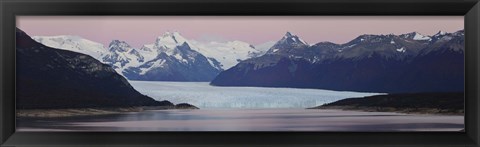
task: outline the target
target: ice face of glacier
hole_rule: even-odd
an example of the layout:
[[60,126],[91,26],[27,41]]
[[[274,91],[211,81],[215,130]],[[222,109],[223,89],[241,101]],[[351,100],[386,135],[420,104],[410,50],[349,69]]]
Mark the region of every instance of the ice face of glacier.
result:
[[201,108],[305,108],[312,107],[336,101],[341,99],[355,97],[361,97],[375,95],[379,93],[343,92],[326,90],[314,89],[280,88],[243,87],[221,87],[211,86],[206,82],[164,82],[142,81],[129,81],[135,89],[148,96],[158,99],[168,100],[174,103],[182,103],[187,102]]

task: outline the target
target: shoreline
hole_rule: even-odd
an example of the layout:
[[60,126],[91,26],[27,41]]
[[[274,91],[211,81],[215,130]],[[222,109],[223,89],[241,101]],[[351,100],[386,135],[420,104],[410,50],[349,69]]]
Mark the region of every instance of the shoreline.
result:
[[113,114],[118,114],[130,112],[140,112],[148,110],[162,110],[185,109],[199,109],[195,107],[182,107],[176,108],[178,107],[162,106],[139,106],[135,107],[114,107],[108,108],[110,107],[98,108],[74,108],[52,109],[16,109],[16,118],[55,118],[64,117],[87,116],[106,115]]
[[444,110],[432,108],[407,108],[399,109],[391,107],[367,107],[347,106],[316,106],[318,107],[307,108],[305,109],[309,109],[330,110],[339,110],[348,111],[369,112],[388,112],[406,114],[411,114],[428,115],[432,115],[451,116],[464,116],[463,110],[462,112],[453,112],[448,110]]
[[[141,112],[149,110],[174,110],[197,109],[195,108],[186,108],[178,107],[180,108],[175,108],[164,106],[140,106],[136,107],[128,107],[106,108],[76,108],[54,109],[16,109],[16,118],[57,118],[64,117],[87,116],[93,116],[102,115],[117,114],[133,112]],[[453,112],[448,110],[444,110],[431,108],[407,108],[399,109],[391,107],[369,107],[347,106],[316,106],[318,107],[304,108],[300,108],[298,109],[325,110],[338,110],[347,111],[370,112],[387,112],[407,114],[435,115],[452,116],[464,116],[464,112]]]
[[314,107],[306,109],[335,109],[360,111],[369,112],[392,112],[410,114],[417,114],[440,115],[459,115],[464,116],[465,111],[464,108],[464,92],[438,92],[436,93],[418,93],[390,94],[369,96],[365,97],[349,98],[344,99]]

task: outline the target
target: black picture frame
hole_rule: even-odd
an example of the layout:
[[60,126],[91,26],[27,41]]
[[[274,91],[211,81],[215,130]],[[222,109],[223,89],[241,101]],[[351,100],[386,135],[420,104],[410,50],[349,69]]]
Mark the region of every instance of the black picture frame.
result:
[[[107,145],[118,146],[433,146],[453,146],[472,147],[480,145],[479,108],[480,104],[479,97],[480,91],[478,87],[479,82],[480,34],[480,5],[478,0],[294,0],[161,0],[106,0],[102,1],[94,0],[0,0],[0,7],[1,19],[0,48],[0,110],[0,145],[5,146],[54,146],[102,146]],[[465,103],[465,132],[386,132],[382,133],[348,132],[15,132],[15,17],[20,15],[162,15],[303,15],[452,15],[465,16],[465,46],[466,76]]]

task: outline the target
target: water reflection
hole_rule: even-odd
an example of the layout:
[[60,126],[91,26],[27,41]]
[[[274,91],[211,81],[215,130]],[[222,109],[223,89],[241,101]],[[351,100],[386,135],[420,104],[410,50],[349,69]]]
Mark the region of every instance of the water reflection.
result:
[[202,109],[200,110],[157,110],[119,114],[90,116],[57,118],[29,119],[22,118],[17,120],[18,131],[375,131],[457,131],[464,128],[464,116],[417,115],[379,112],[364,112],[329,110],[291,109]]

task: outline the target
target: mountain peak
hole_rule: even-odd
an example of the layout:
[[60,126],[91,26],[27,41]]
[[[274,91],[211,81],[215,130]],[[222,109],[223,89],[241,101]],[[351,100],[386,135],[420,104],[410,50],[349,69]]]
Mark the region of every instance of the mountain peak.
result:
[[432,39],[428,36],[425,36],[417,32],[415,32],[415,34],[413,38],[415,40],[430,40]]
[[124,43],[124,41],[116,40],[112,40],[109,46],[117,44]]
[[175,47],[180,45],[188,41],[178,32],[176,31],[173,32],[167,31],[161,36],[156,38],[155,46],[160,47],[164,46],[168,48],[175,48]]
[[410,33],[409,33],[401,35],[402,36],[405,38],[407,38],[415,40],[431,40],[431,37],[423,35],[417,32],[412,32]]
[[288,38],[289,37],[291,37],[296,36],[294,35],[288,31],[287,31],[285,35],[284,36]]
[[293,44],[304,45],[308,45],[308,44],[297,36],[298,35],[292,34],[293,33],[287,31],[283,38],[279,41],[276,43],[282,43]]
[[436,36],[445,35],[447,32],[440,30],[433,36]]
[[164,37],[172,37],[181,36],[181,35],[178,31],[174,31],[172,32],[168,31],[166,32],[161,36]]
[[[289,32],[286,32],[285,36],[283,37],[272,46],[267,52],[268,53],[277,53],[290,52],[295,49],[304,48],[309,46],[308,44],[297,36]],[[279,51],[281,52],[278,52]]]
[[109,45],[109,49],[110,51],[114,51],[125,52],[131,49],[132,48],[129,44],[124,41],[118,40],[112,40],[110,44]]

